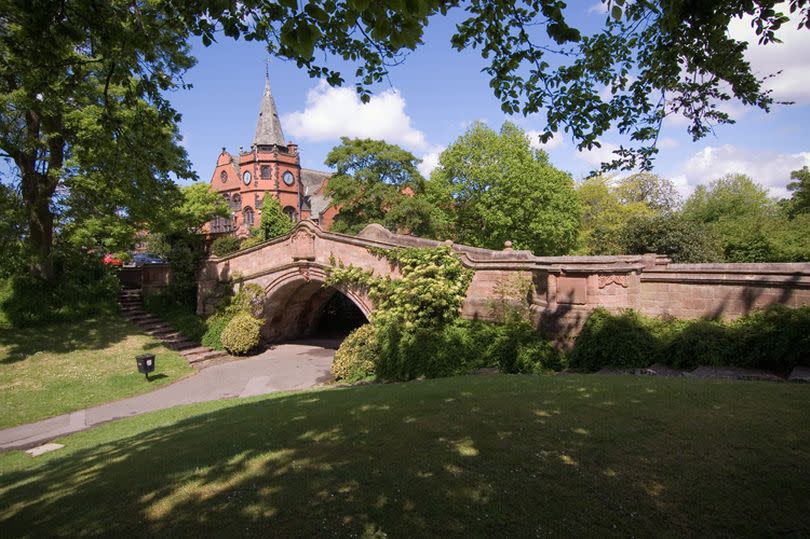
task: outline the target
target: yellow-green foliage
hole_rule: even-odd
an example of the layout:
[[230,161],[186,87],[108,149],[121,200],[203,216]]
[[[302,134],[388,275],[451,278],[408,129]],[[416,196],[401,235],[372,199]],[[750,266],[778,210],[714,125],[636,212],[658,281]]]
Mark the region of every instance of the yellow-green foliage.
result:
[[374,326],[370,324],[365,324],[351,333],[341,344],[334,356],[331,368],[332,373],[336,380],[353,382],[373,375],[375,362],[379,353],[379,346]]
[[251,236],[241,241],[239,248],[241,250],[248,249],[256,246],[264,242],[261,238]]
[[375,255],[387,258],[400,272],[401,278],[393,279],[389,276],[380,277],[356,267],[333,262],[326,286],[344,285],[365,288],[375,305],[374,323],[402,323],[405,328],[441,326],[456,319],[472,276],[472,271],[463,266],[458,256],[447,245],[429,248],[372,249]]
[[254,317],[250,314],[246,312],[242,312],[233,317],[223,331],[221,337],[221,341],[226,350],[230,353],[236,355],[245,355],[249,353],[258,346],[260,339],[260,331],[264,323],[263,321]]

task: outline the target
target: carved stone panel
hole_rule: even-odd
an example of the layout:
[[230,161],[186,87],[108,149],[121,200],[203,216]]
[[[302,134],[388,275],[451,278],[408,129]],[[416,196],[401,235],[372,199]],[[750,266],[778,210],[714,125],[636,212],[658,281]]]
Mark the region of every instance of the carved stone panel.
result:
[[314,243],[315,237],[312,233],[305,229],[300,229],[290,238],[290,250],[293,260],[315,260],[315,252]]
[[587,281],[585,276],[559,276],[557,279],[557,286],[556,297],[557,303],[566,304],[585,304],[587,301]]
[[599,274],[598,277],[598,287],[602,289],[611,284],[615,284],[624,288],[628,288],[628,279],[627,275],[607,274]]

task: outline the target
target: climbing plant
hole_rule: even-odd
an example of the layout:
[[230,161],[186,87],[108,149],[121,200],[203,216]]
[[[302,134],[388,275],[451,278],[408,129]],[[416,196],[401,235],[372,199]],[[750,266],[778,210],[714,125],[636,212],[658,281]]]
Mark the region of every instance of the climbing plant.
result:
[[381,277],[352,265],[346,265],[332,257],[330,271],[324,286],[341,285],[365,289],[375,306],[372,322],[376,324],[399,323],[406,329],[440,327],[458,318],[459,310],[472,277],[472,271],[464,267],[460,259],[448,245],[430,248],[369,249],[376,256],[387,258],[395,270],[402,276],[395,279],[388,275]]

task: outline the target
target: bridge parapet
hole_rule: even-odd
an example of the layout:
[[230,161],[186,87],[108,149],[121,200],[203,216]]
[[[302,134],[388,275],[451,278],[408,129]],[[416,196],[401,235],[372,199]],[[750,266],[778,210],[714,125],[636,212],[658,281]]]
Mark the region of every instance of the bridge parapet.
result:
[[[528,306],[537,327],[564,343],[576,335],[593,309],[600,306],[614,311],[631,307],[647,314],[686,317],[732,318],[774,303],[796,307],[810,304],[810,264],[674,264],[665,256],[653,254],[614,256],[535,256],[530,251],[513,250],[510,246],[498,251],[445,242],[458,253],[464,265],[475,271],[462,310],[462,316],[490,320],[494,314],[493,304],[505,299]],[[392,233],[379,225],[370,225],[355,236],[326,232],[311,221],[301,221],[289,235],[224,257],[212,257],[205,261],[199,275],[198,312],[207,314],[212,311],[220,295],[217,290],[235,283],[257,283],[268,292],[268,308],[305,318],[308,310],[320,308],[326,295],[319,292],[332,260],[354,265],[377,274],[397,277],[397,271],[386,259],[371,252],[372,248],[431,247],[443,244],[439,241]],[[528,280],[531,286],[526,297],[503,298],[504,283],[516,278]],[[367,316],[373,311],[373,306],[363,292],[342,290]],[[288,324],[277,319],[276,324]]]

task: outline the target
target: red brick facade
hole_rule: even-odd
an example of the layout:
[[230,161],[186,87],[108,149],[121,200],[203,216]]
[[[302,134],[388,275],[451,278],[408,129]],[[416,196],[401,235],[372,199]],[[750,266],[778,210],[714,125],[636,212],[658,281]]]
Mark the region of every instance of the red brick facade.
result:
[[210,188],[224,197],[232,211],[231,219],[218,219],[207,224],[207,232],[212,235],[235,233],[239,236],[247,236],[251,227],[258,226],[265,194],[270,193],[278,200],[284,211],[294,221],[309,219],[315,220],[322,227],[328,230],[337,212],[323,192],[330,173],[301,168],[297,143],[284,140],[274,101],[267,81],[262,100],[256,132],[252,145],[247,151],[242,148],[233,155],[224,148],[218,157],[210,182]]

